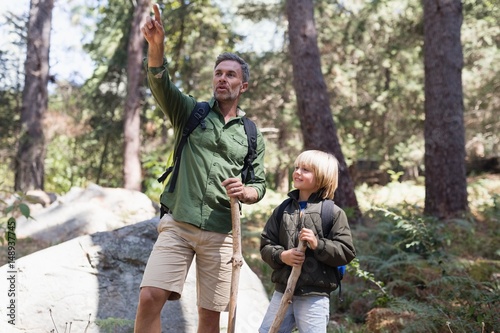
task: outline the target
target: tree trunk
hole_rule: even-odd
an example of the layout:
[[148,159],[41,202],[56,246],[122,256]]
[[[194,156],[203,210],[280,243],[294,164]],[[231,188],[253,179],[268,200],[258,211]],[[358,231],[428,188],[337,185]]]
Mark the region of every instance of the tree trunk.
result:
[[44,160],[46,151],[43,122],[48,106],[48,93],[47,88],[49,76],[49,58],[52,11],[54,4],[54,0],[31,0],[27,36],[27,54],[25,64],[25,81],[22,96],[21,119],[21,130],[19,144],[15,164],[15,190],[25,192],[32,189],[44,189]]
[[[290,136],[288,128],[289,124],[286,122],[282,122],[277,122],[278,131],[277,146],[280,153],[277,157],[278,161],[278,167],[275,173],[275,183],[276,191],[280,193],[285,193],[289,192],[290,188],[290,176],[289,178],[290,170],[290,165],[293,165],[293,161],[295,160],[295,156],[288,155],[289,148],[289,144]],[[280,108],[280,113],[284,115],[285,109],[285,105],[290,103],[290,95],[291,95],[288,91],[284,90],[281,95],[283,102]]]
[[127,89],[127,96],[125,104],[124,135],[124,187],[127,189],[141,191],[142,173],[140,157],[140,125],[141,97],[140,88],[143,82],[143,72],[142,67],[144,39],[140,30],[141,23],[150,11],[150,0],[138,0],[135,5],[128,46],[127,73],[128,82]]
[[463,65],[463,58],[460,32],[462,20],[462,6],[460,0],[424,0],[424,47],[425,81],[425,183],[426,190],[425,205],[425,213],[440,218],[454,217],[468,210],[467,195],[467,184],[465,162],[465,135],[463,115],[464,110],[461,73]]
[[317,34],[314,19],[314,9],[313,0],[287,0],[288,29],[290,42],[290,50],[294,76],[293,83],[297,98],[298,114],[301,124],[305,149],[317,149],[332,153],[337,159],[339,163],[339,185],[335,195],[335,200],[338,205],[353,211],[352,222],[358,221],[361,216],[354,190],[354,184],[350,176],[339,142],[335,125],[333,121],[327,89],[321,69],[320,55],[317,43]]

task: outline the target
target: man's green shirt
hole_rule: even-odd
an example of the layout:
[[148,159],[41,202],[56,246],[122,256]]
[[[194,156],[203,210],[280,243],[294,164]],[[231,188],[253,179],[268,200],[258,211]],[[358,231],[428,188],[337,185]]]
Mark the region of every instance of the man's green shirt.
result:
[[[189,136],[186,144],[183,148],[177,182],[173,193],[168,192],[170,177],[166,180],[166,185],[160,199],[161,203],[170,209],[175,220],[189,223],[205,230],[223,233],[230,233],[232,228],[230,206],[230,200],[225,189],[221,184],[226,178],[240,177],[248,147],[247,137],[245,133],[242,118],[244,112],[238,108],[238,116],[225,123],[216,101],[213,97],[209,102],[211,110],[205,120],[205,130],[198,126]],[[162,110],[170,120],[174,129],[176,147],[182,135],[182,130],[197,101],[191,96],[183,94],[170,80],[168,73],[166,59],[161,67],[148,68],[145,60],[150,88],[156,101]],[[257,156],[253,163],[255,178],[254,182],[244,185],[254,187],[258,193],[259,201],[264,196],[266,188],[265,181],[264,163],[265,143],[261,133],[258,129],[257,142]]]

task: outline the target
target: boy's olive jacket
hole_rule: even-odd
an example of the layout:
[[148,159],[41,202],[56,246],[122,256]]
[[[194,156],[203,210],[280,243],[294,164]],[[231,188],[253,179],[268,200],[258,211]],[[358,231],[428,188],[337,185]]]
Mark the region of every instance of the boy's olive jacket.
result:
[[322,200],[319,193],[313,194],[308,200],[307,205],[301,215],[298,199],[299,190],[294,190],[288,194],[293,199],[285,209],[281,221],[277,220],[277,207],[266,224],[261,235],[261,243],[260,250],[262,259],[273,268],[272,280],[275,284],[276,291],[284,293],[292,268],[281,261],[280,256],[283,251],[298,247],[298,234],[302,228],[308,228],[314,231],[318,239],[318,247],[314,250],[306,248],[306,258],[303,263],[301,273],[295,288],[294,295],[300,296],[311,295],[328,295],[338,287],[335,271],[338,266],[346,265],[354,259],[356,255],[351,233],[346,214],[340,207],[335,205],[333,225],[328,235],[324,235],[321,216]]

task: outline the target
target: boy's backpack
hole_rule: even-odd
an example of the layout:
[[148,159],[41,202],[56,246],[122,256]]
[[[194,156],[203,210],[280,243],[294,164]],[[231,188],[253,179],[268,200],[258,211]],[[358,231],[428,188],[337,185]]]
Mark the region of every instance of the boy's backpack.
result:
[[[170,173],[172,173],[172,177],[168,191],[173,192],[174,191],[179,169],[182,150],[187,141],[188,137],[196,127],[200,125],[204,130],[206,127],[204,118],[210,113],[210,107],[208,102],[197,102],[189,117],[187,122],[183,129],[182,136],[180,141],[175,151],[174,159],[174,163],[158,178],[158,182],[163,183]],[[242,118],[248,142],[248,151],[244,161],[244,165],[242,171],[242,179],[244,183],[255,180],[255,176],[252,164],[257,155],[256,151],[257,145],[257,132],[256,125],[251,120],[244,116]]]
[[[326,237],[330,232],[333,226],[334,219],[335,213],[335,205],[333,200],[327,200],[329,199],[323,201],[321,209],[321,214],[323,234]],[[341,266],[338,266],[335,273],[339,288],[339,297],[342,301],[341,294],[341,281],[345,273],[346,267],[345,265]],[[291,202],[292,198],[288,198],[282,202],[278,208],[277,215],[277,220],[281,223],[283,216],[284,211],[286,206]]]

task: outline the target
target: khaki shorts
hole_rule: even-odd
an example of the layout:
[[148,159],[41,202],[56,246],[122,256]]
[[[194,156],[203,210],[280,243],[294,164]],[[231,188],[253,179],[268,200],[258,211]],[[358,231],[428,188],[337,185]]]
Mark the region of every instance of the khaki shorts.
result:
[[231,259],[233,250],[232,245],[232,235],[206,231],[187,223],[175,221],[170,214],[164,214],[158,225],[159,235],[147,263],[140,288],[149,286],[171,291],[170,300],[178,300],[181,296],[186,278],[193,259],[196,253],[196,271],[197,306],[219,312],[228,311],[232,269]]

